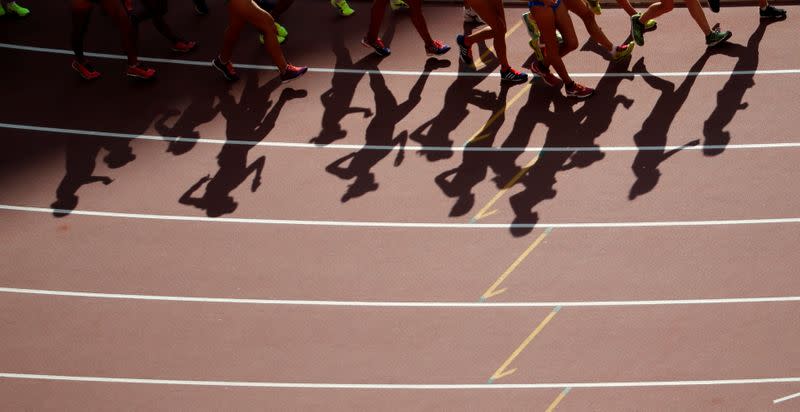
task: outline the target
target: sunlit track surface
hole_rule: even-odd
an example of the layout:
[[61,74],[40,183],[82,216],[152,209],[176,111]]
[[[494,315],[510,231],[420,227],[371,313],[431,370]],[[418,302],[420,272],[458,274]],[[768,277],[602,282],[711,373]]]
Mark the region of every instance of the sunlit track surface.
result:
[[[283,49],[291,62],[312,67],[305,77],[282,86],[253,29],[244,31],[234,56],[242,81],[227,85],[210,66],[227,20],[222,1],[210,1],[211,15],[195,17],[191,5],[172,1],[167,20],[180,35],[201,42],[198,51],[175,55],[148,22],[141,27],[141,60],[159,71],[153,84],[127,81],[117,33],[101,13],[94,14],[85,46],[102,78],[82,83],[70,69],[67,9],[38,0],[25,0],[34,13],[26,19],[0,19],[0,53],[3,96],[0,105],[0,261],[8,262],[0,273],[0,409],[7,410],[537,410],[796,410],[800,385],[800,280],[797,276],[800,211],[800,137],[793,126],[799,115],[800,67],[794,20],[800,7],[788,6],[789,20],[761,26],[756,7],[726,7],[707,18],[734,32],[730,44],[709,51],[685,8],[664,15],[631,60],[609,65],[574,15],[580,48],[564,60],[576,79],[598,90],[592,99],[579,103],[535,79],[528,85],[501,87],[489,44],[472,49],[487,65],[479,72],[459,64],[454,50],[439,61],[428,60],[406,13],[387,13],[382,35],[394,54],[378,60],[359,44],[368,23],[369,3],[352,1],[356,15],[340,19],[326,2],[299,1],[279,20],[291,32]],[[450,43],[463,30],[461,4],[425,4],[431,34]],[[522,69],[531,56],[520,8],[506,9],[511,64]],[[615,45],[628,36],[629,18],[620,9],[604,9],[597,21]]]

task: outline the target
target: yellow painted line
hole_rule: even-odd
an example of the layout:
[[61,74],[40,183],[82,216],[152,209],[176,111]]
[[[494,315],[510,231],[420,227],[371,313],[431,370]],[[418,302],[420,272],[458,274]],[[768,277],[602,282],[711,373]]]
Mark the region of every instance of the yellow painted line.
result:
[[497,212],[495,209],[488,211],[512,186],[516,184],[519,179],[523,177],[538,160],[539,156],[537,155],[530,161],[493,197],[471,220],[472,223],[492,215]]
[[517,258],[483,294],[479,300],[484,301],[490,298],[498,295],[504,292],[507,288],[497,289],[504,281],[527,257],[543,240],[552,230],[552,228],[547,228],[542,234],[538,236],[526,250]]
[[532,87],[532,83],[529,82],[515,95],[504,105],[504,107],[494,113],[484,125],[467,140],[466,144],[474,143],[474,142],[482,140],[488,137],[484,132],[487,128],[493,124],[500,116],[504,114],[506,110],[518,100],[524,94]]
[[546,410],[545,412],[553,412],[559,403],[563,400],[566,395],[570,392],[571,388],[568,387],[563,390],[560,393],[554,400]]
[[560,310],[560,306],[556,306],[549,314],[509,357],[494,373],[489,379],[489,384],[499,379],[512,374],[516,371],[516,368],[507,371],[506,369],[514,360],[531,342],[544,328],[556,314]]
[[[489,54],[494,52],[494,48],[495,47],[491,46],[476,60],[473,63],[476,68],[480,65],[482,66],[485,60]],[[508,29],[505,35],[506,39],[516,30],[522,25],[522,21],[518,21],[512,28]]]

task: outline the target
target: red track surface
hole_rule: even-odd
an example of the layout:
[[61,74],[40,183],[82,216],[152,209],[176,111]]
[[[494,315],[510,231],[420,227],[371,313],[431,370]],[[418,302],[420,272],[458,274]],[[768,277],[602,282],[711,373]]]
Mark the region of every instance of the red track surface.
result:
[[[169,19],[178,32],[201,42],[201,48],[188,56],[173,56],[149,24],[142,32],[141,56],[203,62],[200,66],[158,62],[159,80],[149,85],[124,80],[122,60],[93,58],[105,77],[88,85],[68,70],[69,56],[53,52],[10,49],[8,45],[68,50],[69,20],[64,6],[28,0],[34,14],[25,21],[3,19],[0,120],[4,145],[0,158],[0,262],[0,408],[4,410],[222,410],[546,410],[736,410],[797,409],[799,400],[771,401],[800,391],[799,187],[800,137],[792,126],[800,114],[799,46],[793,42],[800,7],[789,7],[789,21],[759,26],[756,7],[729,7],[708,18],[735,32],[730,44],[707,53],[700,34],[684,8],[664,16],[629,63],[609,65],[589,46],[567,58],[568,68],[599,93],[587,102],[574,102],[540,83],[501,89],[497,77],[413,74],[426,65],[421,43],[404,15],[386,18],[393,55],[380,61],[357,43],[367,25],[368,3],[356,2],[357,15],[340,20],[325,2],[298,1],[282,21],[291,33],[284,49],[293,63],[363,72],[311,73],[286,87],[275,82],[275,71],[242,69],[243,81],[228,87],[207,64],[219,47],[225,12],[216,1],[208,18],[194,17],[188,4],[173,1]],[[431,5],[425,8],[432,34],[448,40],[462,30],[459,6]],[[113,28],[96,12],[86,47],[91,52],[120,54]],[[516,26],[522,9],[508,8],[509,56],[520,66],[529,56],[524,28]],[[270,65],[251,32],[246,32],[234,56],[237,64]],[[613,8],[597,18],[614,42],[627,36],[627,16]],[[114,382],[115,378],[192,381],[203,386]],[[452,51],[434,72],[463,72]],[[264,161],[260,187],[245,168]],[[109,168],[129,150],[137,157],[120,168]],[[318,388],[314,384],[362,384],[361,388]],[[292,387],[234,387],[237,381],[252,385],[297,384]],[[548,387],[512,388],[506,384],[555,384]],[[195,302],[166,300],[157,296],[202,298]],[[88,176],[108,176],[111,181],[85,183]],[[206,174],[213,182],[190,190]],[[433,385],[446,387],[396,388],[391,385]],[[474,134],[485,138],[461,150]],[[76,205],[63,201],[71,192],[78,196]],[[794,382],[768,383],[775,378],[794,378]],[[740,299],[774,297],[771,303]],[[576,18],[580,40],[588,38]]]

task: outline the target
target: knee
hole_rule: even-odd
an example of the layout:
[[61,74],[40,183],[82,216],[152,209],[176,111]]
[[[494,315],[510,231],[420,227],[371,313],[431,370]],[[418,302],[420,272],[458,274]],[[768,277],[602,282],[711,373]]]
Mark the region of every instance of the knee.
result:
[[563,53],[567,53],[576,50],[578,47],[578,42],[576,38],[574,37],[566,37],[562,46]]

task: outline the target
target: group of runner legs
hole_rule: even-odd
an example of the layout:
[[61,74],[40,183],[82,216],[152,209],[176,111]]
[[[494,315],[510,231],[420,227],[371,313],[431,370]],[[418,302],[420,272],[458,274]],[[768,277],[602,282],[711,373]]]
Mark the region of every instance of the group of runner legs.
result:
[[[530,44],[535,57],[530,69],[548,85],[559,88],[563,85],[567,95],[585,99],[593,94],[593,89],[576,83],[569,74],[561,58],[579,46],[569,11],[581,19],[592,39],[605,49],[609,60],[616,61],[628,57],[636,45],[644,46],[644,33],[656,28],[655,18],[673,10],[675,0],[661,0],[652,4],[641,14],[626,0],[615,0],[630,17],[632,40],[617,46],[609,40],[597,23],[595,16],[603,12],[598,0],[532,0],[528,2],[529,11],[521,16],[531,37]],[[157,29],[171,44],[172,50],[184,53],[195,49],[196,42],[186,40],[174,33],[163,19],[167,9],[167,0],[70,0],[73,20],[72,45],[75,55],[72,67],[84,78],[90,80],[100,76],[83,55],[83,43],[93,5],[100,5],[119,28],[123,47],[128,57],[127,76],[148,79],[155,77],[155,69],[142,67],[137,60],[138,27],[141,22],[151,19]],[[237,80],[238,76],[231,62],[233,50],[245,25],[250,24],[261,32],[260,40],[279,71],[281,80],[285,82],[303,75],[308,68],[291,65],[287,62],[280,45],[288,35],[287,29],[275,21],[292,4],[293,0],[225,0],[228,11],[228,25],[224,32],[221,51],[211,64],[229,81]],[[461,63],[475,69],[471,48],[474,44],[491,38],[500,64],[501,82],[526,83],[528,75],[512,68],[508,60],[505,41],[507,26],[502,0],[464,0],[464,19],[486,25],[468,35],[462,34],[456,37]],[[394,10],[407,10],[413,25],[422,39],[427,56],[438,56],[450,51],[450,46],[430,36],[422,10],[422,0],[373,0],[368,30],[361,43],[383,57],[392,54],[378,35],[387,5]],[[685,0],[687,8],[704,36],[707,47],[715,46],[731,38],[731,32],[710,27],[699,0]],[[784,19],[786,12],[760,0],[760,19]],[[349,16],[355,12],[345,0],[329,0],[340,15]],[[210,12],[205,0],[193,0],[196,12],[202,15]],[[719,0],[709,0],[712,11],[719,12]]]

